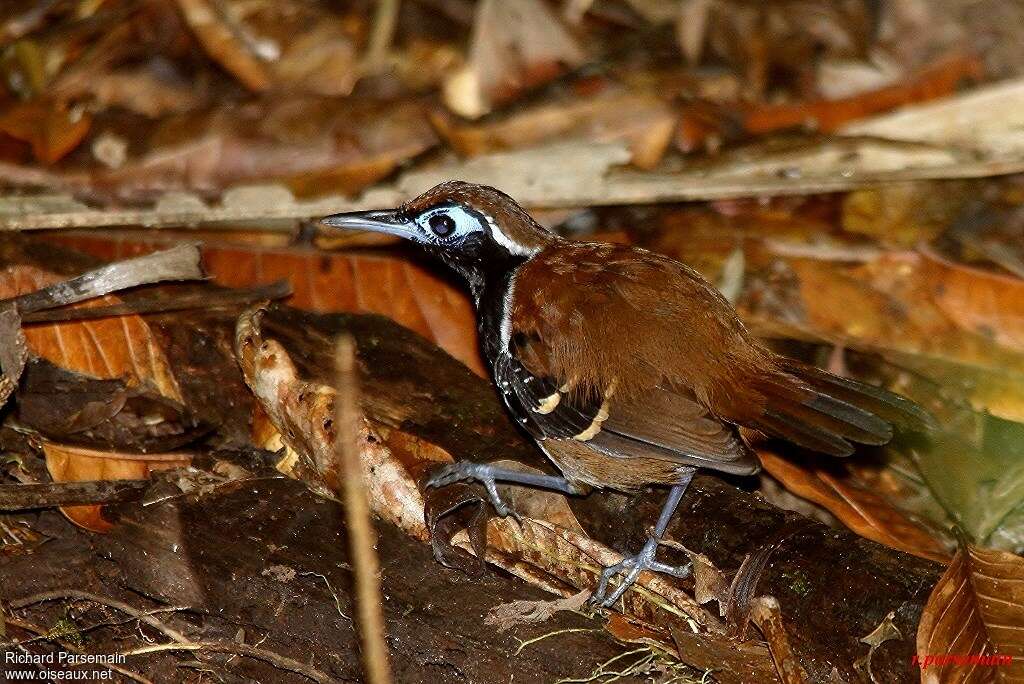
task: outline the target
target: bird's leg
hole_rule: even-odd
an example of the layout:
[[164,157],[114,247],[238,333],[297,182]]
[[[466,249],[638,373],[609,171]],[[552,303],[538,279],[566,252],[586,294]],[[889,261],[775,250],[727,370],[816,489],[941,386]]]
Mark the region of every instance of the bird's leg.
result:
[[[691,572],[691,563],[679,567],[671,566],[655,561],[655,554],[668,525],[692,478],[695,470],[691,468],[681,474],[681,481],[672,487],[651,536],[637,555],[625,558],[620,562],[603,569],[597,588],[589,600],[591,604],[609,607],[615,603],[629,587],[634,584],[641,571],[648,570],[664,573],[679,578],[687,578]],[[625,573],[624,578],[610,595],[605,598],[610,578],[619,573]]]
[[499,481],[561,492],[567,494],[579,494],[583,492],[563,477],[536,473],[530,473],[469,461],[458,461],[439,468],[426,482],[427,487],[437,488],[461,481],[476,481],[483,485],[487,491],[491,502],[499,516],[504,517],[511,515],[518,520],[518,516],[504,501],[498,493],[496,483]]

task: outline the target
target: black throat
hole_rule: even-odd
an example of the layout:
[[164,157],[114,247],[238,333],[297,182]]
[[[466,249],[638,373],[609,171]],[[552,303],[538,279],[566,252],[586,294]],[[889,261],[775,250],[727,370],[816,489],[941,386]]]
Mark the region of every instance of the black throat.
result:
[[512,286],[515,275],[520,266],[528,260],[527,256],[514,254],[489,240],[481,240],[475,245],[463,245],[463,249],[455,251],[435,251],[435,255],[450,269],[464,278],[467,284],[476,309],[481,342],[485,356],[491,363],[501,350],[501,328],[505,314],[506,296]]

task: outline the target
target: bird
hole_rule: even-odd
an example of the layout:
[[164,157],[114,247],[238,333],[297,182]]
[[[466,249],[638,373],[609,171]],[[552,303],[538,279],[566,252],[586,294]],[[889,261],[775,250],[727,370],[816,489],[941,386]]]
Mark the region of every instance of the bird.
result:
[[[630,245],[568,240],[543,227],[510,196],[492,187],[451,179],[392,209],[339,213],[320,219],[325,226],[390,234],[414,242],[464,280],[475,307],[481,349],[507,411],[557,468],[560,475],[520,472],[484,463],[460,461],[445,465],[427,480],[428,488],[469,480],[483,485],[496,512],[503,517],[514,514],[498,493],[498,481],[584,496],[596,488],[636,493],[658,485],[670,488],[659,518],[640,552],[602,570],[590,603],[610,607],[646,569],[685,579],[692,567],[659,563],[655,553],[695,471],[702,469],[743,476],[757,473],[761,467],[744,428],[828,456],[845,457],[854,453],[854,444],[881,445],[892,439],[894,425],[921,431],[934,428],[934,419],[919,405],[899,395],[774,353],[746,329],[735,310],[711,283],[693,269],[669,257]],[[612,592],[608,588],[615,577],[622,576]]]

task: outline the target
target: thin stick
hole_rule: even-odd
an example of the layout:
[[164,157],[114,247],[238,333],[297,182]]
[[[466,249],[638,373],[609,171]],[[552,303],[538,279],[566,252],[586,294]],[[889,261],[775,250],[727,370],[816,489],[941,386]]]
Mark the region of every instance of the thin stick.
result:
[[243,656],[264,661],[282,670],[286,670],[300,674],[320,684],[336,684],[337,680],[322,672],[297,660],[268,651],[244,644],[227,642],[189,642],[187,643],[174,643],[153,645],[122,652],[118,654],[128,657],[160,652],[175,651],[198,651],[230,654]]
[[400,0],[377,0],[367,50],[364,59],[364,69],[371,72],[381,69],[386,61],[387,54],[391,47],[397,22],[400,5]]
[[267,285],[250,288],[197,293],[178,295],[172,300],[161,298],[136,299],[120,304],[87,308],[61,308],[30,313],[22,317],[23,324],[45,323],[78,320],[88,320],[136,314],[155,314],[199,308],[206,310],[221,308],[245,306],[262,300],[276,300],[289,296],[292,292],[290,284],[287,280],[280,280]]
[[118,503],[141,499],[150,484],[149,480],[105,480],[95,481],[29,484],[0,485],[0,511],[16,511],[67,505]]
[[345,336],[338,339],[336,356],[337,372],[336,416],[337,432],[335,446],[343,485],[350,550],[354,567],[359,628],[365,671],[369,684],[389,684],[391,679],[384,625],[379,575],[379,563],[375,549],[376,535],[371,522],[371,514],[362,475],[358,444],[358,422],[361,414],[358,406],[355,344],[351,337]]
[[0,301],[0,303],[13,302],[22,315],[42,310],[75,303],[136,286],[171,280],[201,280],[204,276],[200,263],[200,251],[196,244],[182,244],[169,249],[112,263],[67,280],[56,283],[33,292]]
[[[41,627],[15,617],[3,616],[6,623],[37,635],[32,641],[40,639],[56,643],[66,650],[75,654],[89,655],[86,651],[66,642],[49,635],[49,631]],[[142,675],[112,663],[102,663],[101,666],[118,673],[141,684],[155,684],[150,680]],[[11,646],[24,644],[29,642],[11,642]]]
[[153,627],[175,641],[182,643],[190,642],[189,638],[158,620],[151,615],[119,600],[73,589],[59,589],[32,595],[18,600],[10,601],[8,605],[10,609],[16,610],[41,602],[71,598],[91,601],[98,604],[105,605],[128,614]]

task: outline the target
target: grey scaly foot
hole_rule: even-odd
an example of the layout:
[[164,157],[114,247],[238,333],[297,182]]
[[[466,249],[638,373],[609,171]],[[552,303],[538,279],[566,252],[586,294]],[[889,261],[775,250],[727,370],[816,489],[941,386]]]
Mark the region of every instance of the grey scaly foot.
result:
[[515,520],[520,521],[519,515],[505,503],[498,492],[496,485],[496,476],[501,474],[501,470],[487,464],[482,464],[469,461],[458,461],[442,467],[432,474],[426,483],[427,487],[437,488],[464,481],[474,481],[483,485],[487,491],[489,499],[497,514],[503,518],[511,515]]
[[[657,538],[652,537],[645,544],[641,552],[634,556],[628,557],[617,563],[602,570],[597,588],[590,598],[588,603],[607,608],[613,605],[636,581],[640,573],[645,570],[667,574],[677,578],[684,579],[691,574],[691,563],[681,566],[672,566],[656,561],[655,556],[659,543]],[[606,596],[610,579],[620,573],[625,575],[610,595]]]
[[[673,485],[660,513],[652,534],[639,554],[626,558],[618,563],[603,569],[596,589],[589,600],[590,605],[599,605],[606,608],[614,604],[635,581],[642,571],[647,570],[668,574],[675,577],[684,578],[688,577],[691,571],[691,563],[678,567],[667,565],[654,560],[658,546],[666,531],[669,523],[693,476],[695,469],[689,468],[679,472],[678,484]],[[609,581],[617,573],[625,573],[624,577],[611,595],[606,598]]]

